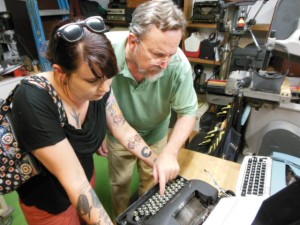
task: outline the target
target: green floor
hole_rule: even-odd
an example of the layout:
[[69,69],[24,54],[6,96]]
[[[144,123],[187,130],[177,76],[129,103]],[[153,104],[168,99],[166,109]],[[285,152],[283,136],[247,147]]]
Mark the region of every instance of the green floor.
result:
[[[97,179],[96,192],[98,195],[103,205],[110,216],[112,216],[111,195],[108,179],[107,160],[106,158],[96,155],[94,156],[95,162]],[[13,214],[13,221],[12,225],[28,225],[20,208],[18,202],[18,196],[16,192],[11,192],[13,193],[7,194],[4,197],[6,201],[6,204],[14,209]],[[133,177],[132,188],[133,193],[137,190],[138,178],[136,170],[135,173]]]

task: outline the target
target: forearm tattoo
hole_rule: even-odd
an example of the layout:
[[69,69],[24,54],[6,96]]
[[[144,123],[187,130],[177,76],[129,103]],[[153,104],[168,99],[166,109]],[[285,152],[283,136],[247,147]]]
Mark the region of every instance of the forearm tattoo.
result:
[[110,95],[110,96],[107,102],[107,108],[109,112],[111,117],[112,117],[114,124],[116,124],[118,126],[122,126],[125,122],[125,120],[118,105],[116,100],[114,96]]
[[91,187],[90,192],[92,199],[92,203],[93,207],[98,208],[102,207],[101,206],[101,204],[98,198],[98,197],[93,189]]
[[[96,225],[101,224],[101,221],[104,221],[106,225],[107,224],[112,224],[111,221],[98,198],[94,190],[87,184],[84,184],[81,189],[81,193],[78,198],[77,208],[79,215],[84,216],[88,216],[89,220],[91,217],[91,210],[93,209],[99,211],[99,220],[97,223],[93,223]],[[91,188],[87,191],[90,195],[91,196],[87,196],[85,191],[87,188]],[[91,205],[89,202],[88,198],[91,198]]]
[[146,146],[142,148],[141,153],[143,157],[147,158],[151,156],[152,152],[147,146]]
[[[142,137],[138,134],[135,135],[135,136],[129,139],[128,144],[128,148],[132,150],[137,149],[140,144],[141,139],[142,141]],[[152,152],[149,147],[145,146],[143,147],[142,147],[141,151],[141,155],[145,158],[147,158],[151,156]]]
[[136,134],[135,136],[129,139],[128,144],[128,148],[133,150],[137,147],[138,147],[142,138],[141,137],[139,134]]
[[88,215],[89,219],[90,218],[90,214],[92,207],[89,203],[88,200],[87,196],[84,194],[80,194],[78,199],[78,203],[77,208],[80,215],[83,216]]

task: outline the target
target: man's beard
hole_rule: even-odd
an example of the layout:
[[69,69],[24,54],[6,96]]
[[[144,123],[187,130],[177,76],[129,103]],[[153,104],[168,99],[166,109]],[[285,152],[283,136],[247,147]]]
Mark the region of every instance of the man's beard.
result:
[[154,68],[150,68],[152,69],[150,70],[139,69],[139,73],[143,74],[146,81],[147,80],[148,80],[152,82],[156,81],[157,79],[161,77],[163,73],[163,69],[162,69],[159,67],[152,67]]

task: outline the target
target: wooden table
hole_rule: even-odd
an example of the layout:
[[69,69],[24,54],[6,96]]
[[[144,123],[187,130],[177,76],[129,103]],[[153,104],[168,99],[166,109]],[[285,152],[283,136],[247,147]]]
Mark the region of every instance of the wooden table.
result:
[[208,172],[209,171],[219,185],[226,190],[230,190],[235,191],[235,189],[240,169],[240,164],[226,160],[204,154],[190,150],[182,149],[179,154],[178,159],[180,166],[180,175],[185,178],[190,180],[191,179],[197,179],[202,180],[208,183],[217,188],[214,182],[207,172],[204,171],[205,168]]

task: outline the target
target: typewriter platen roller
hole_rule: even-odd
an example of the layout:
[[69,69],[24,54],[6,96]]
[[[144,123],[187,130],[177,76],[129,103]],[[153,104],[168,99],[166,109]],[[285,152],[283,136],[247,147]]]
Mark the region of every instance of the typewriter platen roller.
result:
[[123,213],[117,218],[117,224],[120,225],[201,225],[211,212],[218,199],[218,190],[206,182],[199,180],[187,180],[183,177],[179,177],[169,182],[166,187],[166,192],[164,196],[160,196],[159,191],[159,185],[157,184],[135,202]]

